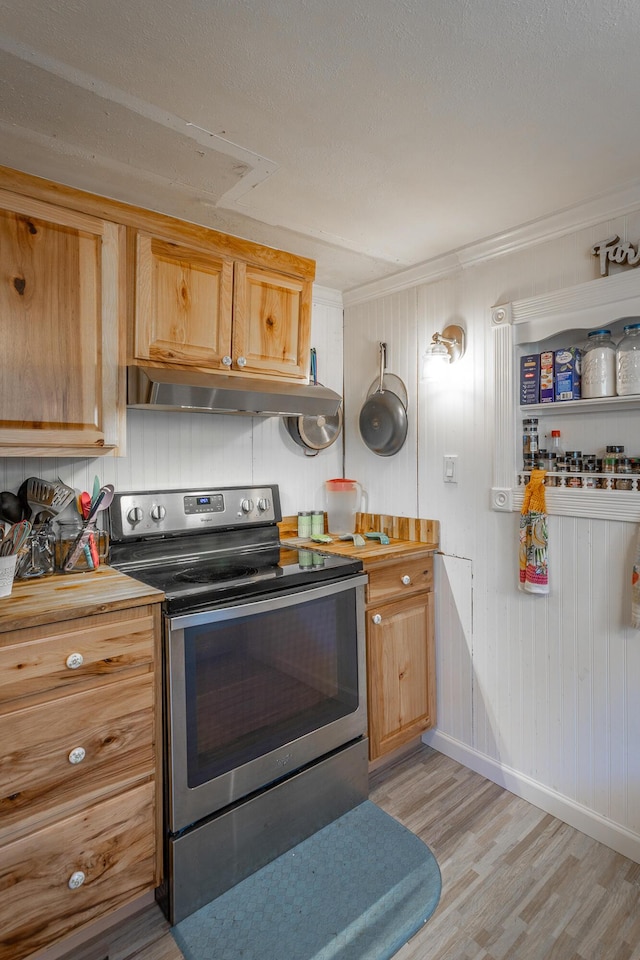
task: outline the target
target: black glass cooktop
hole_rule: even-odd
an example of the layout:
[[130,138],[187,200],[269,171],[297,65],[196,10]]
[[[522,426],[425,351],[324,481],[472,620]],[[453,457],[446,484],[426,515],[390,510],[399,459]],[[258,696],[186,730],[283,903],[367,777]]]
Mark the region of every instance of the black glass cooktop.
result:
[[216,543],[211,549],[202,539],[185,538],[185,543],[173,538],[169,543],[141,544],[122,553],[112,552],[111,564],[123,572],[165,593],[165,607],[173,614],[217,607],[231,600],[261,596],[286,590],[301,589],[312,584],[346,577],[362,571],[363,566],[360,560],[330,555],[312,549],[292,547],[279,543],[228,546],[222,551]]

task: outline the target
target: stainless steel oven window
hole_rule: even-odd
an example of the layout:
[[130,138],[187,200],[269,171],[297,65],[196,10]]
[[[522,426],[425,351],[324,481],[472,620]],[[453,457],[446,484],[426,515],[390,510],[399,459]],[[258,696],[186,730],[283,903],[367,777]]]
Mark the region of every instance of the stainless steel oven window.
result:
[[363,600],[364,577],[360,576],[284,595],[171,620],[169,685],[171,818],[173,830],[187,826],[195,820],[285,776],[319,756],[366,732]]

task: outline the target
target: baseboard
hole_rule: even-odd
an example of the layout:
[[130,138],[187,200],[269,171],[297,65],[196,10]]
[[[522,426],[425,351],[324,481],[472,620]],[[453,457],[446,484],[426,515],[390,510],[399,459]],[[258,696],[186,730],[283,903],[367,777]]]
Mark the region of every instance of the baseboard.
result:
[[426,732],[422,738],[423,743],[453,759],[566,823],[595,840],[600,842],[635,862],[640,863],[640,836],[624,827],[607,819],[564,796],[555,792],[513,769],[496,761],[455,739],[436,730]]

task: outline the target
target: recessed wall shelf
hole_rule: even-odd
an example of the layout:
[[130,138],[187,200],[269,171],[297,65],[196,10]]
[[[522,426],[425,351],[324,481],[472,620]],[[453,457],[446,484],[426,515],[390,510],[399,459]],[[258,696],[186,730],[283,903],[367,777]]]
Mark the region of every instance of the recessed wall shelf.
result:
[[[524,496],[521,423],[526,417],[575,419],[576,432],[589,437],[590,452],[601,450],[609,443],[620,443],[620,429],[625,429],[633,448],[626,451],[633,456],[640,455],[640,432],[633,418],[633,411],[640,410],[640,396],[591,399],[527,405],[519,405],[519,356],[560,345],[561,334],[566,334],[568,343],[576,344],[587,337],[588,331],[605,326],[615,329],[620,318],[640,316],[640,270],[624,272],[537,297],[491,307],[495,393],[495,439],[491,506],[496,512],[520,511]],[[639,522],[640,518],[640,492],[635,477],[633,490],[554,487],[545,490],[548,514]]]

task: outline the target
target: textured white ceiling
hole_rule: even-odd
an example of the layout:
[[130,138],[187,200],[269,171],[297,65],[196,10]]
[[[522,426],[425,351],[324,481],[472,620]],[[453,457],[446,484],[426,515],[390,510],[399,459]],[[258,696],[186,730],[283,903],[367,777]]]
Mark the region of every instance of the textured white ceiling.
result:
[[317,259],[319,283],[345,290],[640,180],[639,80],[640,4],[622,0],[183,0],[173,5],[161,0],[0,0],[0,163],[191,220]]

